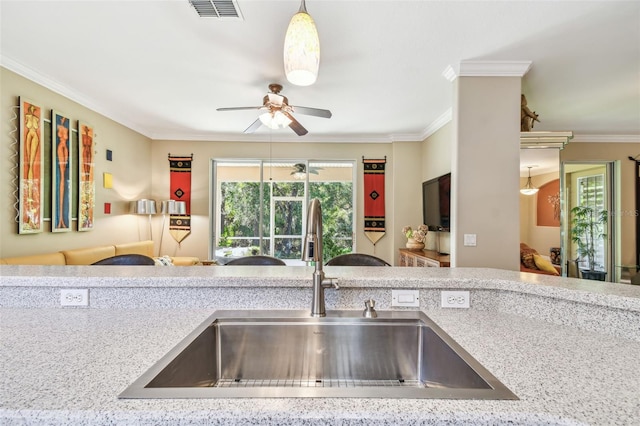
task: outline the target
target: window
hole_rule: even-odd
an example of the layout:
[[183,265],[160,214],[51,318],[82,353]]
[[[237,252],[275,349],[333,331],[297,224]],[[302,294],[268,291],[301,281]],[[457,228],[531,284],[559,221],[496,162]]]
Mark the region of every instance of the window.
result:
[[[577,202],[579,206],[583,206],[591,208],[597,213],[601,212],[606,209],[605,188],[605,178],[604,174],[596,174],[577,178],[578,190],[577,197]],[[595,242],[595,254],[594,261],[596,269],[599,269],[606,265],[605,258],[605,243],[603,239],[599,238]],[[588,260],[585,258],[584,263],[586,267],[590,267]]]
[[321,201],[323,213],[323,257],[327,260],[335,256],[353,251],[354,219],[354,181],[355,163],[351,161],[312,161],[214,160],[212,194],[214,215],[212,223],[212,250],[216,258],[263,254],[278,257],[292,264],[301,262],[303,237],[306,225],[306,210],[310,199],[317,198]]

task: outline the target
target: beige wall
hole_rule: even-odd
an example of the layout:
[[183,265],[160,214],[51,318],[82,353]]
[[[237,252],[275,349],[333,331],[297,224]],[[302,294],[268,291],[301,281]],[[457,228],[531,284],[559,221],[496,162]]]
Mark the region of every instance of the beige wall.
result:
[[[167,155],[195,155],[192,167],[192,233],[178,246],[165,230],[162,246],[164,254],[209,258],[209,228],[210,190],[210,159],[268,159],[272,159],[354,160],[357,166],[356,188],[357,192],[356,233],[356,251],[376,255],[393,264],[397,261],[396,254],[401,242],[397,235],[406,220],[418,221],[421,213],[420,178],[420,143],[369,144],[365,143],[272,143],[271,154],[268,142],[204,142],[182,141],[154,141],[152,145],[152,167],[153,197],[158,200],[168,199],[170,182]],[[385,187],[386,205],[386,235],[374,246],[365,236],[363,230],[363,175],[362,156],[366,158],[387,158]],[[157,227],[161,218],[155,218]]]
[[[387,206],[394,206],[394,220],[390,223],[393,228],[390,230],[394,236],[394,254],[398,248],[406,246],[407,240],[400,230],[405,226],[411,226],[414,230],[423,222],[422,213],[422,195],[421,178],[418,172],[421,168],[420,157],[421,144],[413,142],[397,143],[393,143],[393,157],[394,167],[392,196],[387,201]],[[398,264],[399,260],[397,254],[390,261],[386,260],[392,264]]]
[[[149,196],[151,192],[150,168],[151,140],[73,101],[5,69],[0,67],[0,100],[1,106],[0,119],[2,123],[0,158],[0,190],[4,201],[0,210],[0,257],[6,257],[50,252],[65,249],[129,242],[147,238],[147,226],[143,219],[128,214],[128,201]],[[76,232],[76,222],[77,212],[73,212],[72,232],[50,233],[50,220],[45,221],[45,229],[42,233],[21,235],[17,234],[15,188],[14,177],[16,162],[14,155],[18,150],[13,138],[19,134],[10,132],[19,122],[17,109],[19,96],[29,99],[43,108],[44,118],[51,119],[51,109],[55,109],[67,115],[71,120],[72,128],[77,128],[77,119],[83,120],[95,127],[95,167],[96,189],[95,228],[87,232]],[[102,188],[103,171],[113,174],[113,189]],[[111,202],[111,215],[104,215],[104,202]],[[113,162],[106,161],[105,155],[107,148],[113,151]],[[43,140],[44,145],[50,152],[51,140]],[[73,189],[73,197],[77,197],[77,188]],[[48,184],[44,193],[50,194]],[[45,121],[45,127],[51,125]],[[77,175],[77,162],[75,166]]]
[[[560,247],[560,227],[540,226],[537,225],[537,207],[538,197],[520,194],[520,241],[526,243],[543,255],[549,256],[550,251],[550,247]],[[559,172],[555,172],[532,176],[532,182],[534,186],[538,188],[549,182],[559,178]],[[527,178],[520,177],[520,188],[526,185]]]
[[451,172],[452,152],[453,137],[452,132],[452,123],[449,122],[425,140],[422,144],[422,181],[426,181]]
[[[452,166],[453,126],[450,121],[422,142],[422,182],[438,177],[451,172]],[[425,249],[436,250],[445,253],[450,253],[450,237],[452,235],[448,232],[441,232],[429,231],[425,244]]]
[[635,242],[636,231],[635,218],[635,162],[628,160],[629,155],[633,157],[640,153],[640,143],[578,143],[570,142],[560,153],[560,161],[617,161],[620,179],[620,191],[619,195],[620,205],[620,214],[618,218],[620,225],[620,263],[624,265],[636,265]]

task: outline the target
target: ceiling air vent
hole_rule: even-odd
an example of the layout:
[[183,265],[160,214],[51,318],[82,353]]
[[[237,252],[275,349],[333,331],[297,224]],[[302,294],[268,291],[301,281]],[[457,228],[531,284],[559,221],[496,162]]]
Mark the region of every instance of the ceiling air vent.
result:
[[242,16],[239,10],[236,0],[189,0],[189,2],[194,8],[196,10],[200,17],[209,17],[227,19],[242,19]]

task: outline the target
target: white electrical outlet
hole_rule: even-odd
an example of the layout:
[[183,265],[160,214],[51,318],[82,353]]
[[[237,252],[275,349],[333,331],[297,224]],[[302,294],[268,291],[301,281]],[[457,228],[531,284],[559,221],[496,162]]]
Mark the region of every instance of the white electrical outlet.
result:
[[419,307],[419,290],[392,290],[392,307],[397,307],[401,306],[408,307]]
[[89,306],[89,289],[61,289],[60,296],[60,300],[61,306]]
[[446,308],[470,308],[470,296],[469,291],[441,291],[441,307]]

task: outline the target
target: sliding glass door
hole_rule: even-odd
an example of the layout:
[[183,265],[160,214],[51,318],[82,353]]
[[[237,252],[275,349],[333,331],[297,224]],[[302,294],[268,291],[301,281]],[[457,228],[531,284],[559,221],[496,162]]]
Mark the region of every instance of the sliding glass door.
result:
[[323,254],[326,260],[338,255],[354,251],[354,189],[355,161],[269,160],[212,160],[211,211],[211,239],[210,248],[211,258],[223,262],[227,259],[250,255],[262,254],[277,257],[291,264],[301,263],[302,241],[306,224],[306,209],[310,199],[319,198],[323,207],[324,247]]

